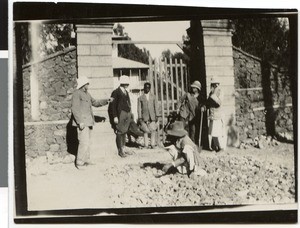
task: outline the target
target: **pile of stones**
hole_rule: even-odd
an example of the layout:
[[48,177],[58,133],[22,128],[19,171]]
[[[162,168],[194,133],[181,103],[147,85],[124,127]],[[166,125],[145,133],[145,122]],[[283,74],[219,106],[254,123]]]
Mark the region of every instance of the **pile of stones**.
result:
[[193,180],[187,176],[174,172],[167,175],[162,175],[161,169],[164,164],[156,163],[145,165],[126,165],[122,167],[114,166],[106,170],[106,176],[110,181],[112,186],[112,190],[109,196],[115,207],[137,207],[180,206],[227,205],[276,203],[291,203],[295,202],[295,177],[293,169],[256,160],[249,156],[244,157],[226,156],[220,156],[204,157],[201,166],[207,173],[203,176],[197,176]]
[[248,149],[253,147],[261,149],[263,149],[267,147],[272,147],[277,146],[281,144],[275,137],[269,136],[261,135],[259,136],[254,138],[250,138],[245,140],[240,143],[239,148],[240,149]]

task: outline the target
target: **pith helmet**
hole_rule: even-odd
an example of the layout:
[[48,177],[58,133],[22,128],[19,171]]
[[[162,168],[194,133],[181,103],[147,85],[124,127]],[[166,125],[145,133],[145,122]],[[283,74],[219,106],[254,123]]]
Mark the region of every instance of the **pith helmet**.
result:
[[90,83],[89,82],[89,81],[87,77],[86,76],[82,76],[78,78],[77,81],[77,89],[79,89],[85,85]]
[[191,87],[196,88],[200,90],[201,90],[201,83],[198,81],[194,81],[191,85]]
[[127,75],[124,75],[120,76],[120,78],[119,83],[122,84],[130,84],[130,79]]

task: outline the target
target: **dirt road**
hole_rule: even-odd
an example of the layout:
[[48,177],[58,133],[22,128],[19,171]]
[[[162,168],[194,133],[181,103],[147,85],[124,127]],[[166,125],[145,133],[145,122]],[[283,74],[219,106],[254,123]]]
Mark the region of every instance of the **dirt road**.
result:
[[[168,152],[160,148],[154,150],[146,149],[134,149],[135,154],[124,158],[117,157],[114,135],[108,127],[106,133],[95,131],[94,144],[92,151],[92,159],[97,164],[76,169],[73,163],[63,164],[65,163],[49,164],[46,159],[28,167],[27,174],[28,206],[30,210],[50,210],[96,208],[143,207],[172,206],[213,205],[258,204],[291,203],[295,202],[295,185],[293,144],[280,144],[279,146],[262,149],[251,148],[244,150],[230,148],[219,154],[203,151],[201,155],[203,159],[201,166],[207,174],[193,180],[184,175],[174,173],[157,179],[156,174],[161,174],[161,165],[171,160]],[[101,144],[96,142],[101,138]]]

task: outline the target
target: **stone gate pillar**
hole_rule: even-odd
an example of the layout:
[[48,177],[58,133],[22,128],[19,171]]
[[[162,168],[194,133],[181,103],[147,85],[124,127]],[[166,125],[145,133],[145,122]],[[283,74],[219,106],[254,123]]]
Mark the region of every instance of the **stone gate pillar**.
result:
[[225,121],[227,128],[232,126],[235,122],[235,99],[234,95],[235,91],[234,84],[234,78],[232,40],[232,31],[228,20],[202,20],[201,23],[203,31],[203,42],[204,48],[205,64],[207,88],[207,95],[209,94],[210,88],[210,82],[212,77],[220,81],[220,84],[224,95],[223,108],[225,117]]
[[[90,94],[96,99],[102,99],[109,98],[113,89],[113,79],[112,56],[112,45],[113,23],[104,23],[106,24],[88,25],[76,25],[77,41],[77,50],[78,72],[78,77],[84,76],[88,77],[90,82],[89,89]],[[107,117],[107,106],[99,108],[95,108],[95,114]]]

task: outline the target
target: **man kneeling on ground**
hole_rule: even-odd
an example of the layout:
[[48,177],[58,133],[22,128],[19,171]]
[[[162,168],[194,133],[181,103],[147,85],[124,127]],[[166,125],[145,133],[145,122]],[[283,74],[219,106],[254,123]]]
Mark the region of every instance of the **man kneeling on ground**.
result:
[[194,175],[205,175],[205,170],[199,168],[200,154],[198,148],[190,138],[189,139],[188,133],[184,128],[183,121],[176,121],[171,125],[171,129],[167,131],[168,136],[173,145],[166,147],[172,157],[173,161],[172,163],[165,164],[162,171],[166,174],[173,167],[177,168],[178,172],[182,174],[186,174],[190,177],[193,178]]

